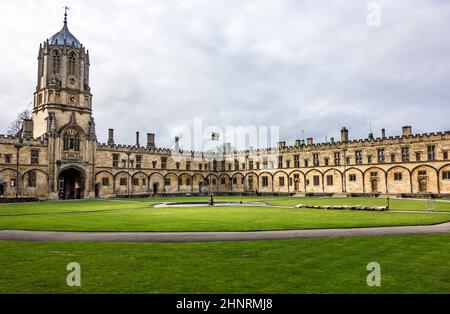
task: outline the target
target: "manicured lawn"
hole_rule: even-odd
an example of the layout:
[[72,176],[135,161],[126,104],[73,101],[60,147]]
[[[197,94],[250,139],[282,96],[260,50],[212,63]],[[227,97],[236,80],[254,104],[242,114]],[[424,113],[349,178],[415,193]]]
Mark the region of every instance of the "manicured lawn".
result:
[[[317,199],[278,197],[267,198],[223,197],[216,200],[231,201],[252,201],[256,200],[274,204],[281,207],[213,207],[155,208],[151,205],[165,201],[206,201],[206,198],[190,198],[180,197],[176,198],[127,200],[103,200],[31,203],[21,204],[0,204],[0,229],[45,230],[111,231],[229,231],[274,230],[346,227],[361,227],[374,226],[431,224],[450,221],[450,214],[444,213],[408,213],[324,210],[288,208],[282,206],[301,203],[320,204],[340,204],[344,201],[348,204],[363,204],[365,199]],[[423,201],[398,200],[397,205],[406,208],[423,205]],[[382,201],[370,199],[369,201]]]
[[[419,235],[415,236],[391,236],[367,238],[309,239],[278,241],[172,244],[142,243],[48,243],[0,242],[0,293],[450,293],[450,251],[448,247],[450,235]],[[77,261],[81,266],[81,287],[66,287],[66,264]],[[368,287],[366,283],[366,265],[373,261],[381,264],[381,287]]]

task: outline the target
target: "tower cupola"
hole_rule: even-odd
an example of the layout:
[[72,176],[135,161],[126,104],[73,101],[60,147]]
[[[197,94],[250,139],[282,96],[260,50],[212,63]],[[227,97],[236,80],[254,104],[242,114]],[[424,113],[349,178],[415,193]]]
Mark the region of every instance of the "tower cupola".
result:
[[65,8],[64,21],[63,28],[49,39],[49,44],[52,45],[56,45],[63,46],[65,45],[73,47],[79,49],[83,46],[81,44],[78,40],[69,30],[67,24],[67,7]]

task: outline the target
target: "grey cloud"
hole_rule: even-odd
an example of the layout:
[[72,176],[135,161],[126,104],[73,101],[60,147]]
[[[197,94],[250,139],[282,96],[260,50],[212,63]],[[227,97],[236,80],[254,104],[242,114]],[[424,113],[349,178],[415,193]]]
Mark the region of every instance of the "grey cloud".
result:
[[[381,1],[383,27],[368,27],[366,23],[366,1],[232,0],[213,0],[95,1],[81,0],[73,3],[69,18],[69,28],[91,52],[91,83],[94,96],[94,111],[99,139],[105,142],[108,127],[115,127],[116,142],[134,143],[134,131],[157,133],[157,145],[171,146],[170,130],[173,126],[192,123],[193,118],[202,117],[205,124],[222,126],[233,125],[279,125],[282,138],[289,142],[301,136],[301,130],[320,141],[333,136],[338,137],[340,128],[345,125],[350,129],[351,137],[367,137],[370,120],[377,135],[383,126],[391,134],[398,134],[402,125],[413,124],[417,132],[448,130],[450,65],[448,58],[450,50],[450,5],[442,1],[420,0]],[[60,29],[62,22],[62,3],[51,0],[26,0],[19,2],[1,2],[0,7],[1,58],[0,93],[0,124],[4,130],[17,112],[31,101],[35,86],[36,56],[39,43]]]

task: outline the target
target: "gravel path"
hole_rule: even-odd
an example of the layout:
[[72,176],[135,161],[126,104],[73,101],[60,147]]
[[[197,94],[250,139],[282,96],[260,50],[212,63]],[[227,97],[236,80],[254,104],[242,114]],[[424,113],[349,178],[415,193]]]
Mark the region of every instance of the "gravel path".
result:
[[276,231],[233,232],[76,232],[54,231],[34,231],[12,230],[0,230],[0,240],[19,241],[51,241],[74,242],[205,242],[228,241],[263,240],[273,240],[307,238],[328,238],[351,237],[379,236],[388,235],[433,234],[450,233],[450,222],[441,224],[424,226],[401,226],[361,228],[331,229],[294,230]]

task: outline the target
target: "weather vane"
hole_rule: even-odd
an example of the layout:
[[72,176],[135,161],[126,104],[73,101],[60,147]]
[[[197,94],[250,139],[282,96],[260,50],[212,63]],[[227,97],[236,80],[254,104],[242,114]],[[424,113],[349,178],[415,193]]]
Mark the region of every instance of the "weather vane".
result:
[[70,9],[68,6],[65,6],[63,7],[65,11],[64,16],[64,22],[67,23],[67,11],[71,10]]

